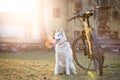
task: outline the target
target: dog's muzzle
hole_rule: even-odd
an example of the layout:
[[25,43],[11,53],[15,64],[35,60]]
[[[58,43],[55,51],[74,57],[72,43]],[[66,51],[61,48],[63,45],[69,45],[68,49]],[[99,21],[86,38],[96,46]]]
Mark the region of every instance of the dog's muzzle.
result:
[[52,38],[55,39],[55,37]]

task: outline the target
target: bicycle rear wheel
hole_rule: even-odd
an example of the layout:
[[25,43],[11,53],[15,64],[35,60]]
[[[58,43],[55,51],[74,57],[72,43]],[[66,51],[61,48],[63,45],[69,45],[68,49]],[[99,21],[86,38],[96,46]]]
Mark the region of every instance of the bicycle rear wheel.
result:
[[[91,64],[89,68],[88,67],[90,62],[88,61],[90,61],[89,56],[89,51],[87,51],[88,49],[88,45],[86,40],[82,40],[82,36],[79,37],[74,40],[72,46],[73,53],[73,57],[77,65],[83,69],[83,70],[96,71],[96,73],[100,76],[104,75],[103,74],[103,66],[102,68],[104,61],[104,56],[101,48],[98,42],[98,40],[96,34],[94,30],[92,30],[91,35],[91,43],[92,51],[93,55]],[[79,48],[84,48],[82,50]]]
[[104,57],[104,53],[103,53],[98,41],[96,33],[93,29],[91,32],[92,41],[91,39],[91,44],[93,55],[93,61],[96,73],[100,76],[104,75],[103,74],[103,69]]
[[[82,36],[81,36],[77,38],[73,41],[72,47],[73,55],[74,60],[78,66],[84,70],[88,71],[86,70],[94,71],[95,70],[94,66],[92,66],[88,68],[90,61],[91,60],[87,57],[89,56],[85,56],[84,53],[88,53],[85,51],[85,48],[88,48],[88,47],[87,43],[85,46],[83,40],[82,41]],[[79,49],[82,48],[84,49]],[[88,49],[86,49],[86,50],[87,50]],[[93,63],[92,62],[92,64],[93,64]]]

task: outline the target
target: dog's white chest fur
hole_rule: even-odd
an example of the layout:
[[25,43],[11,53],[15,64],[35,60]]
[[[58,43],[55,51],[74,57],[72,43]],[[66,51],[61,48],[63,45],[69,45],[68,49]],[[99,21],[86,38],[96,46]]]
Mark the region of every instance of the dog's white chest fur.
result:
[[55,48],[55,51],[57,51],[57,53],[62,53],[67,54],[65,53],[71,49],[70,46],[71,45],[67,42],[65,42],[65,43],[61,45],[57,44]]
[[70,49],[70,44],[67,42],[65,42],[65,43],[61,45],[57,44],[55,48],[56,54],[56,55],[59,59],[60,65],[61,66],[65,67],[66,63],[65,61],[66,57],[71,57],[72,56],[71,47]]
[[65,42],[65,43],[61,45],[57,44],[55,48],[56,54],[56,63],[55,70],[55,74],[64,73],[64,69],[67,75],[68,74],[69,75],[71,73],[76,74],[76,70],[74,65],[72,61],[73,57],[72,56],[72,51],[70,47],[70,44],[67,42]]

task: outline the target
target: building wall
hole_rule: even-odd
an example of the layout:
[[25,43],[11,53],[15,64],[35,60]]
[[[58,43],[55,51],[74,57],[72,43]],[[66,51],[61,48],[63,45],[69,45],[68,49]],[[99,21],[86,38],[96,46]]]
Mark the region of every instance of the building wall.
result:
[[[99,37],[103,38],[104,39],[120,39],[120,15],[119,8],[117,8],[115,9],[119,12],[116,12],[117,15],[115,19],[114,16],[115,18],[114,10],[115,10],[111,4],[111,8],[107,9],[102,9],[104,10],[99,9],[96,15],[96,17],[94,16],[91,17],[90,20],[91,25],[96,31]],[[81,31],[82,29],[82,28],[75,25],[74,20],[70,22],[69,21],[68,26],[71,28],[66,27],[67,30],[69,31],[68,36],[73,37],[74,37],[75,31]],[[67,17],[68,19],[76,14],[74,14],[75,12],[75,2],[80,0],[72,0],[70,1],[69,1],[67,9],[68,10],[67,14],[69,15]],[[82,9],[84,10],[85,9],[94,9],[94,6],[92,6],[96,3],[93,1],[91,1],[88,3],[88,0],[83,0],[81,1],[82,5]],[[103,23],[105,22],[105,25],[102,25],[103,28],[104,26],[103,31],[104,33],[102,37],[101,34],[99,32],[99,26],[102,24],[100,19],[103,19]],[[117,5],[113,5],[116,7],[117,7]],[[91,3],[92,3],[92,5],[88,4]],[[108,21],[105,21],[106,19]],[[106,27],[107,25],[108,27],[108,28]],[[80,11],[82,11],[81,9]]]
[[58,30],[62,28],[65,28],[66,24],[66,4],[64,0],[44,0],[45,6],[45,25],[47,34],[50,35],[54,30],[58,29]]
[[33,26],[32,21],[32,17],[29,18],[29,15],[25,14],[24,15],[20,14],[18,14],[10,12],[0,12],[0,18],[1,16],[0,21],[0,40],[2,38],[7,39],[8,38],[9,40],[9,37],[11,41],[12,37],[14,39],[25,39],[26,38],[28,40],[32,38],[32,32],[31,34],[32,30],[32,24]]
[[[57,29],[59,29],[58,30],[62,28],[64,29],[66,34],[68,38],[74,38],[82,29],[82,25],[79,26],[79,21],[78,23],[77,21],[78,25],[75,25],[74,21],[67,22],[67,20],[74,16],[76,11],[75,11],[76,9],[75,5],[76,1],[83,1],[81,2],[80,2],[82,6],[81,5],[80,11],[82,11],[82,9],[88,8],[93,9],[93,6],[91,5],[89,6],[88,4],[88,0],[36,0],[36,6],[33,6],[37,8],[36,9],[34,12],[34,16],[33,14],[30,18],[30,13],[28,14],[24,14],[4,13],[0,12],[0,26],[7,25],[19,26],[23,28],[23,30],[24,38],[28,38],[29,42],[31,40],[33,40],[35,43],[37,39],[37,42],[39,42],[42,36],[43,37],[51,36],[52,32]],[[109,11],[109,23],[107,24],[110,28],[110,31],[113,32],[109,34],[119,35],[118,36],[119,40],[120,38],[120,23],[119,14],[118,16],[114,16],[116,15],[112,13],[115,13],[113,8],[112,7]],[[91,25],[97,32],[99,35],[98,29],[99,25],[99,21],[96,17],[96,19],[94,19],[94,16],[90,18],[90,21]],[[119,8],[116,8],[118,12],[119,13],[120,13]],[[92,2],[94,3],[93,0]],[[0,34],[1,36],[1,31]],[[119,19],[116,19],[117,18]],[[114,33],[115,31],[115,34]]]

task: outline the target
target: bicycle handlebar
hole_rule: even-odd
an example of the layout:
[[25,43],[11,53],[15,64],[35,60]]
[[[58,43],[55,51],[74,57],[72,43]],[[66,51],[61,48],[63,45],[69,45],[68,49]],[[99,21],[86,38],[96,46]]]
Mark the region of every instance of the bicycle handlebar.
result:
[[67,21],[70,21],[78,17],[82,17],[83,19],[88,18],[94,14],[94,11],[92,10],[86,10],[88,11],[83,11],[79,14],[74,16]]

